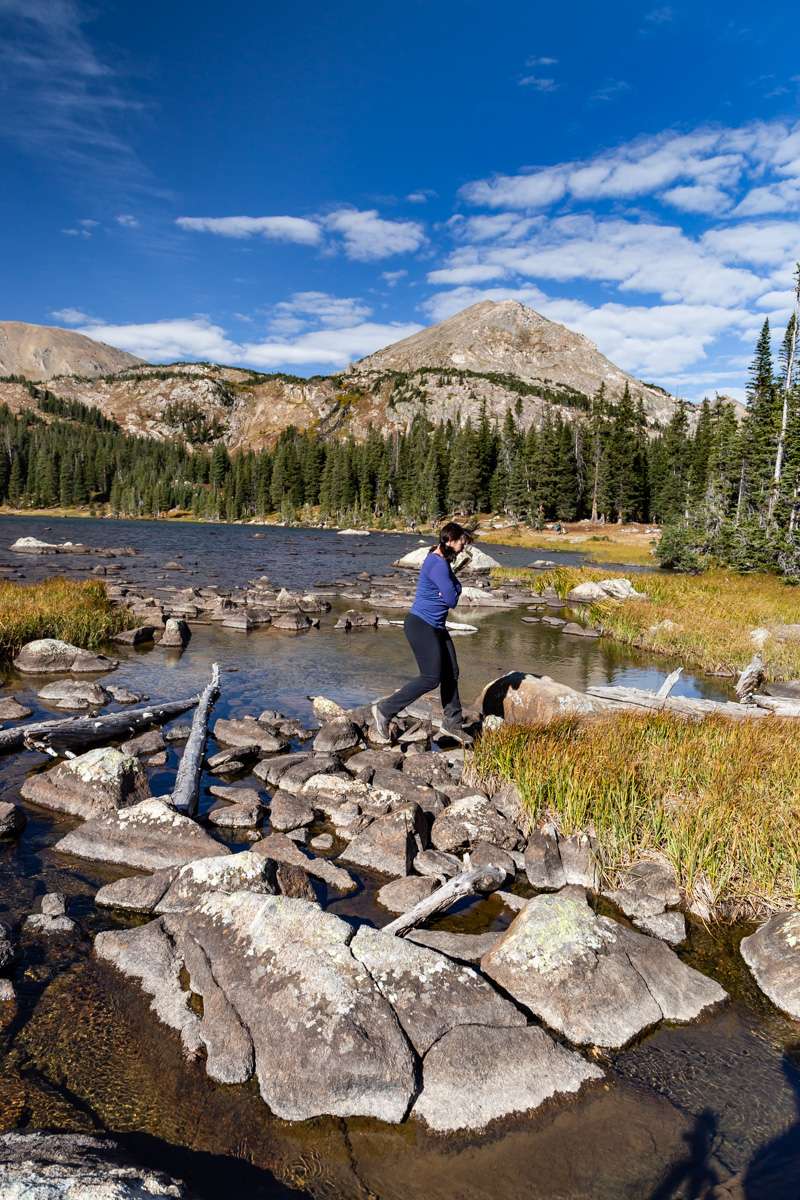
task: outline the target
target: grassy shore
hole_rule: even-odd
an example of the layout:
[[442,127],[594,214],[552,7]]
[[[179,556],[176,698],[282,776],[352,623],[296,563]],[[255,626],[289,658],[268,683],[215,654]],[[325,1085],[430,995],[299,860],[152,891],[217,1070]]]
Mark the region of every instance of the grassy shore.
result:
[[[634,584],[647,592],[648,600],[596,603],[589,608],[588,621],[619,642],[677,659],[688,667],[709,673],[736,674],[750,661],[756,649],[750,633],[757,628],[771,631],[763,650],[767,677],[773,680],[800,679],[800,641],[780,640],[778,626],[797,622],[800,611],[800,591],[783,584],[777,577],[763,574],[744,576],[716,569],[697,576],[658,574],[636,577]],[[534,594],[552,586],[564,598],[577,583],[624,576],[594,568],[558,568],[551,571],[524,571],[500,569],[492,573],[498,583],[510,577],[529,583]]]
[[22,645],[32,640],[49,637],[60,639],[83,648],[95,648],[130,624],[130,616],[125,609],[114,607],[109,600],[102,582],[95,580],[80,583],[56,577],[42,582],[29,585],[8,582],[0,583],[0,668],[6,667]]
[[564,526],[564,533],[547,530],[537,531],[521,525],[502,529],[494,529],[487,523],[490,518],[484,517],[479,525],[480,541],[519,547],[543,552],[544,557],[553,552],[575,552],[586,556],[588,560],[600,563],[647,565],[657,566],[652,549],[660,536],[648,526],[638,525],[623,526],[577,523]]
[[472,769],[483,783],[514,781],[519,788],[532,823],[551,818],[564,835],[594,828],[605,882],[615,885],[620,868],[655,851],[671,861],[688,898],[705,897],[718,917],[731,920],[795,906],[800,902],[800,753],[796,722],[775,720],[734,723],[720,717],[692,723],[668,715],[624,713],[598,722],[561,721],[542,727],[507,727],[484,736],[476,746]]

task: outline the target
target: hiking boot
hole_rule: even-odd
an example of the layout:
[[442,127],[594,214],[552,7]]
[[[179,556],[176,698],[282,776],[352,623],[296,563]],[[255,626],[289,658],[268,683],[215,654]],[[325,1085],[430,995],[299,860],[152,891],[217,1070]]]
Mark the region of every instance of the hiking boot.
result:
[[474,741],[473,737],[467,730],[462,722],[445,719],[441,725],[441,731],[459,742],[465,747],[471,747]]
[[376,730],[380,736],[387,741],[391,741],[390,718],[387,718],[380,708],[379,702],[375,702],[372,706],[371,710]]

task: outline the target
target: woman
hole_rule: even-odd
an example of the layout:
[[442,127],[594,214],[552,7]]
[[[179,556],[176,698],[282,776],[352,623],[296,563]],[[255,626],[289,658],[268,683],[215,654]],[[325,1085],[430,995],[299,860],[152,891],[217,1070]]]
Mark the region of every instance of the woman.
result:
[[390,696],[373,704],[372,711],[376,728],[381,736],[390,741],[390,722],[395,716],[421,696],[439,687],[444,715],[442,730],[466,745],[472,740],[464,728],[462,709],[458,691],[458,664],[454,646],[446,627],[447,611],[457,604],[462,587],[450,566],[471,540],[468,531],[455,522],[448,522],[440,531],[439,544],[430,550],[421,569],[414,603],[404,622],[405,634],[417,661],[420,675]]

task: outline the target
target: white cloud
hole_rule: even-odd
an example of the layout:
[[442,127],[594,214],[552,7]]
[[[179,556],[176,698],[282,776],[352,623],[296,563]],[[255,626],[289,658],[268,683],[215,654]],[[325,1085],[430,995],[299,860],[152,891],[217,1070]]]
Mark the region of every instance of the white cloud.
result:
[[404,278],[408,276],[408,271],[404,269],[400,269],[395,271],[385,271],[381,273],[381,277],[385,282],[389,288],[393,288]]
[[72,307],[65,308],[51,311],[50,315],[64,324],[69,325],[78,325],[85,324],[93,320],[90,316],[79,309]]
[[419,189],[409,193],[405,198],[407,202],[415,204],[421,204],[425,203],[429,200],[436,197],[437,193],[432,189]]
[[97,220],[89,218],[86,218],[79,220],[78,224],[84,228],[88,229],[92,229],[96,227],[100,224]]
[[592,101],[601,103],[608,102],[629,91],[632,87],[627,81],[615,79],[609,79],[600,87],[593,92],[591,96]]
[[416,222],[401,220],[387,220],[380,217],[377,210],[361,210],[342,208],[328,215],[324,223],[328,230],[342,236],[345,254],[356,261],[372,261],[397,254],[414,252],[425,243],[425,235],[422,225]]
[[118,224],[126,228],[137,228],[139,225],[139,220],[132,214],[123,213],[117,215],[115,219]]
[[223,217],[178,217],[175,224],[184,229],[197,232],[206,232],[237,239],[259,236],[269,239],[311,245],[318,243],[321,238],[321,230],[319,224],[312,220],[289,216],[265,216],[261,217],[239,216]]
[[646,221],[604,220],[577,215],[558,218],[540,226],[528,240],[516,244],[468,245],[452,253],[446,267],[430,273],[429,280],[435,283],[467,283],[516,275],[561,281],[594,280],[615,283],[620,290],[653,293],[670,302],[737,304],[764,292],[764,281],[750,270],[725,265],[711,247],[687,237],[680,228]]
[[72,237],[78,237],[84,239],[90,239],[92,235],[89,229],[83,227],[79,228],[73,227],[68,227],[61,230],[62,234]]
[[50,168],[67,169],[86,187],[88,174],[107,187],[134,181],[140,186],[146,173],[120,129],[120,121],[143,106],[125,96],[115,70],[97,54],[82,28],[91,15],[78,0],[2,0],[0,7],[0,75],[3,91],[3,118],[0,135],[18,143],[26,153],[44,159]]
[[353,298],[337,297],[318,291],[296,293],[287,301],[283,301],[274,306],[270,326],[271,332],[290,335],[296,333],[313,323],[329,328],[343,328],[351,326],[371,315],[372,309],[362,301]]
[[111,324],[93,323],[78,331],[151,362],[167,362],[186,359],[197,359],[231,363],[235,361],[240,348],[229,340],[221,327],[212,323],[207,317],[198,316],[190,318],[180,318],[137,324]]
[[[732,215],[738,217],[768,215],[800,210],[800,178],[796,178],[753,188],[739,202]],[[800,164],[797,164],[797,173],[800,177]]]
[[542,66],[550,66],[558,64],[559,60],[554,57],[541,56],[537,57],[536,56],[527,58],[525,65],[530,68]]
[[[735,128],[701,127],[687,133],[664,132],[655,136],[638,138],[586,160],[560,163],[512,175],[500,175],[466,184],[461,193],[469,203],[492,208],[524,209],[545,207],[568,196],[578,200],[625,198],[652,194],[680,183],[700,185],[731,191],[739,186],[742,177],[757,179],[770,170],[790,181],[800,176],[800,125],[790,126],[781,121],[753,123]],[[761,190],[770,185],[760,181]]]
[[150,362],[166,362],[195,359],[247,366],[269,370],[284,367],[315,367],[327,370],[335,370],[392,342],[411,335],[422,327],[416,323],[382,323],[361,321],[345,327],[325,328],[304,332],[295,337],[280,337],[240,343],[233,341],[222,328],[203,315],[137,324],[113,324],[91,323],[79,330],[89,336],[130,352]]
[[674,187],[661,194],[661,199],[666,201],[674,207],[686,212],[711,215],[717,214],[721,215],[730,209],[731,203],[730,197],[720,189],[712,185],[691,185]]
[[241,347],[241,361],[260,368],[275,368],[283,365],[300,366],[314,365],[329,369],[338,369],[376,350],[419,331],[421,326],[415,323],[388,323],[365,322],[348,328],[319,330],[303,334],[292,341],[249,343]]
[[703,236],[702,243],[721,259],[727,261],[769,266],[793,265],[800,257],[800,224],[786,221],[743,223],[725,228],[708,230]]
[[559,85],[554,78],[531,75],[520,77],[519,86],[528,87],[541,93],[547,93],[552,92],[558,89]]

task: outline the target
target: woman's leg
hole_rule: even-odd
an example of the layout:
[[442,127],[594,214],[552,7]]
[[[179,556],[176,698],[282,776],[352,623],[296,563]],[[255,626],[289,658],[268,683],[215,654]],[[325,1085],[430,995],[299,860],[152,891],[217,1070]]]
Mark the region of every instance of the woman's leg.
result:
[[458,688],[459,668],[454,644],[448,632],[444,630],[440,634],[442,664],[441,683],[441,699],[445,720],[450,723],[460,726],[463,722],[463,713]]
[[379,702],[380,711],[389,720],[423,695],[435,689],[440,683],[442,676],[442,649],[437,630],[422,619],[413,614],[409,614],[404,621],[405,634],[416,659],[419,670],[419,675],[390,696]]

